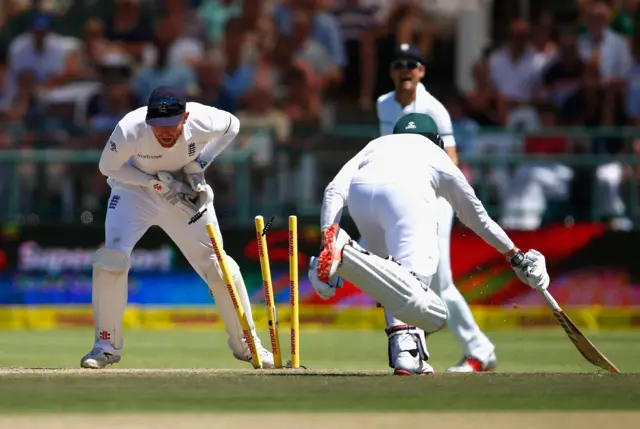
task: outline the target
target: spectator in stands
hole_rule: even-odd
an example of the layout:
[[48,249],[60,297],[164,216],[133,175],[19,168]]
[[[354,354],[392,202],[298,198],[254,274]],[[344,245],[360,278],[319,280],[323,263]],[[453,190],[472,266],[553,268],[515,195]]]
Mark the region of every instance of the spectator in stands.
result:
[[635,29],[637,25],[636,20],[637,20],[636,16],[638,9],[638,0],[620,0],[620,7],[615,8],[609,27],[616,32],[631,42],[631,40],[635,33]]
[[345,42],[346,55],[350,59],[344,70],[344,78],[341,93],[357,101],[361,109],[368,110],[372,107],[377,67],[376,42],[377,32],[386,16],[379,13],[381,6],[361,0],[344,0],[332,10],[339,23]]
[[[509,229],[534,230],[541,226],[549,200],[565,201],[569,199],[573,174],[573,170],[565,164],[550,162],[534,162],[518,166],[508,187],[504,201],[501,225]],[[566,152],[568,148],[568,142],[566,137],[545,135],[540,137],[525,138],[524,152],[547,156],[552,158],[554,154]],[[557,126],[555,106],[542,104],[538,108],[538,115],[542,127],[552,128]]]
[[249,46],[247,35],[242,18],[233,18],[227,21],[224,36],[222,42],[221,62],[224,70],[223,82],[226,89],[236,100],[240,100],[250,89],[254,78],[253,69],[250,61],[253,56],[252,51],[253,47]]
[[[127,58],[119,54],[114,53],[106,57],[100,65],[101,77],[103,84],[102,88],[89,100],[87,107],[87,122],[91,132],[99,134],[110,134],[118,123],[127,113],[144,104],[146,100],[139,99],[133,92],[130,83],[131,69]],[[104,144],[104,138],[102,142],[96,147],[101,148]]]
[[550,12],[546,11],[541,14],[533,28],[532,35],[532,43],[537,54],[543,58],[542,62],[547,63],[556,56],[557,46],[554,40],[555,25],[553,16]]
[[174,66],[182,65],[190,67],[195,67],[202,59],[204,55],[204,43],[200,40],[193,38],[184,36],[184,24],[183,17],[179,14],[165,15],[158,19],[154,25],[154,31],[155,43],[146,44],[142,54],[143,64],[148,66],[156,63],[158,53],[158,49],[155,45],[159,42],[164,46],[167,51],[167,61],[169,65]]
[[73,77],[65,75],[65,63],[70,47],[64,38],[51,31],[52,18],[49,14],[37,13],[32,16],[31,21],[30,31],[14,38],[9,46],[8,63],[9,68],[8,85],[8,90],[11,95],[16,88],[16,78],[22,71],[29,71],[34,72],[38,86],[51,88],[68,81]]
[[279,30],[284,35],[289,36],[293,36],[293,16],[294,12],[311,13],[311,27],[310,32],[311,38],[324,47],[334,63],[341,69],[346,66],[347,60],[341,30],[336,18],[328,13],[320,10],[322,4],[322,0],[284,0],[283,4],[279,5],[274,11],[273,16]]
[[[451,117],[456,144],[457,152],[461,154],[470,155],[474,155],[478,153],[478,138],[480,131],[480,127],[478,123],[468,116],[468,112],[467,101],[464,96],[455,90],[451,90],[443,100],[443,104]],[[475,173],[469,165],[459,164],[460,168],[469,182],[473,185]]]
[[31,130],[41,129],[42,125],[45,120],[44,113],[36,98],[37,84],[37,73],[33,70],[23,69],[17,72],[16,81],[17,85],[16,90],[11,96],[6,97],[0,109],[0,117],[3,123],[12,125],[12,129],[24,132]]
[[0,51],[0,104],[3,103],[6,95],[7,85],[7,78],[6,80],[7,72],[7,68],[6,59],[3,51]]
[[542,76],[542,84],[540,88],[540,98],[552,100],[557,108],[562,111],[568,99],[577,95],[582,90],[585,72],[585,65],[579,54],[578,50],[577,37],[571,30],[565,32],[560,36],[558,56],[546,67]]
[[288,96],[284,104],[284,111],[294,122],[302,125],[320,126],[323,121],[323,110],[321,98],[319,92],[313,90],[313,81],[306,72],[301,69],[295,67],[290,70],[285,78],[289,85]]
[[181,27],[183,28],[182,35],[184,38],[195,39],[204,42],[208,40],[209,36],[206,25],[198,14],[198,9],[191,4],[188,0],[161,0],[161,6],[162,14],[166,16],[175,16],[180,17],[182,23]]
[[237,103],[235,98],[223,83],[223,71],[218,63],[210,59],[206,59],[197,66],[196,71],[198,79],[198,94],[195,100],[204,104],[213,106],[231,113],[236,114]]
[[608,28],[611,12],[609,6],[603,0],[594,0],[588,9],[586,18],[587,32],[579,37],[579,52],[584,61],[593,60],[598,63],[600,76],[604,84],[619,83],[626,75],[631,65],[631,57],[629,47],[624,38]]
[[146,5],[141,5],[141,0],[115,0],[115,10],[113,14],[106,22],[107,38],[113,42],[117,43],[136,60],[140,60],[146,43],[150,41],[152,37],[150,13]]
[[244,108],[236,114],[242,125],[242,129],[233,150],[251,150],[252,187],[263,199],[263,203],[267,203],[269,197],[265,192],[271,166],[274,161],[274,154],[276,146],[282,146],[288,143],[291,135],[291,119],[279,109],[275,107],[276,95],[274,89],[264,84],[253,87],[251,92],[252,96],[247,98],[244,104]]
[[203,0],[198,10],[198,16],[204,23],[207,30],[208,40],[215,44],[221,41],[225,33],[227,24],[230,19],[241,17],[243,12],[242,3],[235,0]]
[[425,58],[430,58],[433,41],[435,37],[435,27],[421,7],[420,1],[412,0],[405,0],[395,3],[397,8],[396,13],[399,13],[396,24],[395,32],[396,40],[396,45],[407,44],[415,46],[421,51]]
[[[625,207],[620,192],[623,171],[620,163],[609,163],[586,169],[579,166],[572,166],[550,161],[549,162],[522,164],[517,168],[505,194],[501,223],[505,228],[529,230],[538,228],[546,217],[561,222],[567,214],[579,219],[589,219],[583,210],[590,205],[584,201],[595,198],[591,192],[594,180],[599,199],[595,202],[603,219],[611,220],[614,225],[625,226],[629,223],[624,217]],[[553,155],[572,152],[584,153],[589,151],[589,146],[578,145],[575,141],[573,146],[565,135],[530,136],[525,139],[524,152],[546,156],[553,160]],[[541,104],[538,108],[541,126],[549,129],[559,125],[554,105]],[[561,113],[562,125],[576,127],[584,124],[585,115],[575,108]],[[589,80],[584,93],[585,98],[595,94],[589,94]],[[560,212],[554,213],[553,207],[560,207]],[[598,71],[594,63],[591,70]],[[587,71],[591,68],[587,63]]]
[[510,111],[516,108],[527,106],[533,101],[534,91],[539,84],[541,70],[544,66],[544,58],[539,57],[531,45],[529,24],[525,20],[517,19],[511,22],[509,38],[506,46],[492,53],[489,59],[490,77],[498,92],[508,100]]
[[467,101],[464,96],[455,90],[453,90],[444,98],[443,103],[446,109],[449,113],[452,121],[457,149],[459,153],[468,154],[474,154],[478,152],[477,142],[477,138],[480,131],[480,127],[478,123],[467,115]]
[[294,55],[297,62],[300,66],[307,69],[308,78],[313,80],[315,86],[323,90],[340,83],[342,78],[342,71],[339,64],[335,62],[327,49],[311,37],[313,18],[311,14],[302,10],[296,10],[291,16],[291,36],[294,43]]
[[73,51],[68,55],[65,66],[65,74],[69,76],[73,76],[75,80],[99,80],[98,67],[105,55],[116,49],[111,42],[104,37],[104,27],[103,23],[100,19],[94,18],[86,21],[84,28],[84,36],[82,42],[82,47]]
[[473,69],[474,89],[467,96],[467,105],[469,117],[480,125],[485,127],[502,125],[506,122],[507,112],[507,99],[498,91],[491,78],[489,63],[484,57],[474,65]]
[[633,59],[633,63],[627,78],[626,114],[633,126],[640,126],[640,30],[635,31],[632,47]]
[[29,26],[30,8],[30,2],[27,0],[3,0],[1,3],[0,9],[4,8],[4,16],[0,17],[0,49],[6,50],[13,38],[26,31],[28,31]]
[[164,26],[172,21],[166,18],[161,18],[154,27],[154,36],[153,40],[154,50],[154,64],[143,66],[135,80],[134,87],[136,95],[142,100],[147,100],[154,88],[158,86],[173,86],[191,94],[196,83],[196,77],[192,68],[178,61],[172,62],[170,58],[172,43],[174,41],[172,31]]
[[271,19],[266,2],[262,0],[242,0],[242,15],[241,17],[244,23],[246,30],[251,33],[260,33],[265,24],[265,20],[271,21]]

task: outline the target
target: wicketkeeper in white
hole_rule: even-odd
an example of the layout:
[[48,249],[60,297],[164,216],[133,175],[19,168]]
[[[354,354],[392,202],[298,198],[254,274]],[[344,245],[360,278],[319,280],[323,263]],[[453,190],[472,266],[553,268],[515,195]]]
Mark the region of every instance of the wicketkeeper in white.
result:
[[[438,134],[439,125],[428,115],[413,113],[400,118],[394,129],[394,134],[375,139],[346,164],[326,188],[321,212],[322,249],[318,258],[312,257],[310,261],[309,277],[317,293],[325,299],[332,297],[344,278],[382,304],[390,316],[421,329],[415,335],[417,342],[412,349],[399,349],[391,342],[390,363],[397,375],[430,374],[434,369],[426,363],[428,356],[424,335],[440,330],[450,314],[444,302],[430,287],[438,269],[440,256],[438,234],[439,198],[444,198],[451,204],[461,221],[507,258],[516,274],[524,283],[536,289],[547,289],[549,282],[544,256],[533,249],[524,253],[516,247],[506,234],[489,216],[462,173],[442,148],[444,143]],[[345,205],[367,244],[367,250],[362,249],[338,225]]]
[[[230,113],[197,103],[186,102],[186,97],[180,90],[169,87],[157,87],[150,96],[148,106],[130,112],[116,126],[101,156],[99,167],[112,189],[107,211],[105,230],[105,246],[96,251],[93,264],[93,281],[92,300],[95,329],[95,343],[93,348],[81,361],[81,366],[87,368],[101,368],[120,361],[123,348],[122,324],[128,296],[128,275],[131,251],[150,226],[159,225],[175,243],[195,270],[207,284],[229,336],[228,344],[237,360],[251,361],[251,354],[243,336],[243,332],[221,274],[205,225],[211,223],[219,227],[213,205],[213,192],[204,177],[204,171],[238,134],[240,125],[238,119]],[[227,255],[227,262],[242,304],[246,312],[264,367],[273,367],[273,355],[263,347],[255,332],[247,291],[237,263]]]
[[[451,231],[454,217],[452,206],[443,198],[439,198],[437,203],[438,213],[437,217],[439,226],[438,237],[440,256],[438,268],[431,285],[435,293],[444,301],[449,313],[448,327],[463,352],[463,356],[460,362],[448,370],[455,372],[471,372],[486,371],[494,368],[497,362],[494,345],[479,328],[467,303],[454,284],[451,267],[450,254]],[[395,53],[390,72],[395,90],[379,97],[377,103],[377,111],[381,136],[392,134],[395,123],[407,113],[423,113],[431,116],[438,126],[440,135],[444,144],[444,149],[457,166],[458,159],[451,118],[445,107],[425,89],[421,81],[425,73],[425,59],[419,50],[409,45],[404,44],[399,46]],[[392,316],[385,310],[390,350],[410,350],[416,348],[416,344],[422,335],[417,329]],[[364,247],[368,247],[362,240],[358,243]]]

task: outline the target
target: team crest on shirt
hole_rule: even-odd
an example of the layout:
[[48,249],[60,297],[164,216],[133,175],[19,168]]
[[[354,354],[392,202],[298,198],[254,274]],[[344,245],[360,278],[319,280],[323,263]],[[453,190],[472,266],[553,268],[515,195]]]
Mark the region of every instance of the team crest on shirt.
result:
[[195,143],[189,143],[188,148],[188,156],[192,156],[195,155],[196,149]]

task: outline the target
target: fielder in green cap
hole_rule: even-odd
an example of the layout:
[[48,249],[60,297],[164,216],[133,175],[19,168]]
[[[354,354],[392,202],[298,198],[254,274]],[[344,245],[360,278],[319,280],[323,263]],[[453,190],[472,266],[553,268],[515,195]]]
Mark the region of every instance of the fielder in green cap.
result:
[[431,116],[426,114],[416,113],[410,113],[400,118],[396,123],[393,130],[393,134],[419,134],[426,137],[444,150],[444,144],[438,130],[438,126]]
[[[460,220],[505,257],[519,279],[534,289],[545,290],[550,282],[543,255],[534,250],[521,251],[498,224],[491,219],[461,171],[441,146],[432,143],[438,140],[438,130],[431,116],[421,114],[410,114],[401,118],[394,126],[394,133],[375,139],[344,165],[325,190],[321,212],[322,245],[320,254],[310,259],[308,276],[316,293],[323,299],[331,299],[346,279],[384,307],[386,320],[401,320],[403,325],[393,324],[386,331],[389,338],[389,365],[396,375],[432,374],[434,370],[427,362],[429,356],[425,336],[441,329],[449,319],[451,311],[432,286],[441,256],[439,245],[439,199],[443,198],[454,208]],[[366,243],[366,250],[348,236],[339,224],[344,207],[348,207],[350,216]],[[410,335],[409,348],[397,347],[396,335]]]

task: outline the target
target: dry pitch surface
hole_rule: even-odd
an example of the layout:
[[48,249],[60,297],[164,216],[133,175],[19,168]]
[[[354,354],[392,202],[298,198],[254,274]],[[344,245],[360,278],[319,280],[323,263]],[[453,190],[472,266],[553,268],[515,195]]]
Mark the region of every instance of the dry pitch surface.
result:
[[[345,428],[356,429],[386,429],[395,427],[407,421],[407,414],[393,413],[282,413],[256,414],[199,414],[167,414],[95,415],[91,414],[79,415],[51,415],[0,417],[0,428],[27,429],[84,429],[88,428],[101,429],[164,429],[185,428],[194,429],[231,428],[296,429],[303,427],[307,429]],[[615,420],[615,427],[619,429],[629,429],[636,428],[640,413],[576,412],[569,413],[555,412],[523,413],[506,412],[494,413],[412,413],[409,420],[419,427],[434,427],[450,429],[466,428],[483,429],[538,429],[552,426],[567,429],[581,429],[589,427],[608,428]]]

